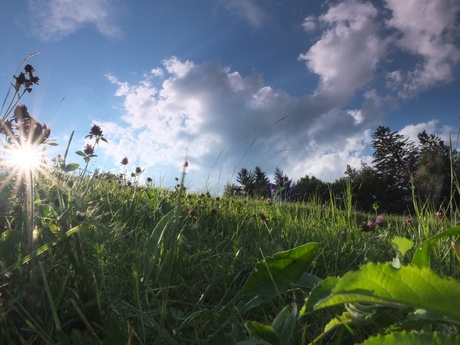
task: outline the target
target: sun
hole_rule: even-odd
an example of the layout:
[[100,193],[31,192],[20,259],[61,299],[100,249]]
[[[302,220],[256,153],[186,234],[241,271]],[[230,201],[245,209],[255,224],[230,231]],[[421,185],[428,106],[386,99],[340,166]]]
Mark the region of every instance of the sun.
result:
[[8,149],[6,153],[6,161],[8,165],[15,169],[25,171],[33,171],[39,168],[41,164],[42,153],[38,147],[28,144],[30,143],[25,142],[20,145],[16,145],[12,148]]

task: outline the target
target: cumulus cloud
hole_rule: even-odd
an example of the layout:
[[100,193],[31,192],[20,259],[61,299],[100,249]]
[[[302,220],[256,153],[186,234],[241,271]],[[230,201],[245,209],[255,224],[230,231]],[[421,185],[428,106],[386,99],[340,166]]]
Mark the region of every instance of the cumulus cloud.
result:
[[394,70],[388,73],[388,78],[393,89],[398,88],[400,97],[411,97],[439,83],[450,81],[453,76],[454,66],[460,62],[460,49],[458,45],[458,33],[460,29],[458,22],[458,16],[460,9],[460,2],[456,0],[413,0],[407,1],[385,0],[387,7],[391,10],[392,14],[387,24],[398,31],[399,35],[396,42],[402,50],[419,59],[411,71]]
[[[258,74],[244,75],[215,60],[196,62],[172,57],[165,59],[160,67],[155,67],[136,83],[129,83],[109,74],[107,78],[116,88],[115,95],[121,98],[123,113],[119,121],[100,122],[111,144],[106,153],[117,161],[126,155],[141,165],[177,171],[180,166],[184,153],[188,151],[191,172],[204,173],[217,165],[224,181],[242,167],[251,169],[258,165],[270,175],[278,165],[292,178],[297,179],[309,174],[328,181],[341,177],[347,164],[359,168],[361,162],[372,163],[372,155],[369,146],[373,127],[380,124],[389,100],[426,89],[451,78],[453,67],[459,62],[458,49],[454,47],[455,16],[447,11],[447,2],[455,14],[460,6],[452,0],[437,1],[425,0],[398,2],[394,0],[385,0],[389,11],[384,13],[387,22],[382,22],[382,12],[370,1],[347,0],[330,6],[322,16],[305,18],[303,22],[304,31],[323,30],[319,39],[297,57],[320,79],[313,94],[294,96],[266,84],[262,76]],[[253,1],[226,1],[227,8],[237,11],[256,27],[265,16]],[[412,70],[388,69],[396,47],[421,58]],[[406,127],[399,132],[412,138],[425,128],[430,133],[447,133],[447,128],[439,129],[434,121]],[[419,22],[429,13],[433,13],[432,21]]]
[[114,16],[115,4],[114,0],[81,0],[77,1],[57,0],[29,0],[29,11],[31,18],[32,32],[44,41],[57,40],[72,34],[81,28],[88,25],[95,27],[98,32],[107,37],[114,37],[119,34],[119,30],[113,22]]
[[450,126],[439,126],[439,121],[435,119],[426,122],[415,124],[410,124],[403,127],[399,132],[401,134],[405,137],[418,144],[418,134],[425,130],[429,134],[434,134],[438,136],[443,140],[446,145],[452,145],[453,149],[455,149],[458,147],[458,143],[456,141],[458,137],[458,129]]
[[375,19],[378,13],[377,9],[370,3],[354,1],[346,1],[330,8],[327,13],[319,17],[320,21],[326,28],[322,36],[307,52],[300,55],[298,59],[306,61],[308,68],[320,77],[320,82],[316,91],[319,96],[326,97],[336,102],[336,106],[340,105],[371,80],[375,69],[379,61],[385,53],[387,42],[379,38]]
[[[156,78],[146,76],[133,86],[110,75],[106,77],[117,87],[116,94],[123,99],[123,111],[122,122],[100,123],[111,145],[106,153],[116,160],[126,156],[135,156],[134,160],[151,167],[177,166],[187,149],[190,161],[190,169],[205,171],[221,152],[226,152],[223,163],[226,177],[241,164],[250,169],[259,164],[269,175],[278,166],[283,167],[294,178],[299,178],[310,172],[329,179],[338,178],[344,170],[346,158],[351,156],[359,166],[360,157],[368,139],[366,113],[361,110],[348,110],[330,109],[325,115],[317,110],[327,108],[320,99],[308,96],[302,97],[293,97],[282,91],[266,85],[260,75],[245,76],[216,61],[206,61],[200,64],[172,57],[163,61],[163,66],[167,73],[161,83],[155,84]],[[326,152],[329,159],[321,158]]]

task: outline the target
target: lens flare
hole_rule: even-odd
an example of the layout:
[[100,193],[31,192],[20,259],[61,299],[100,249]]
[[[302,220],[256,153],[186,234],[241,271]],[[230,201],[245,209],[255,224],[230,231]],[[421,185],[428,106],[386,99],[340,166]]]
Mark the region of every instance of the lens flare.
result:
[[36,147],[27,143],[23,143],[20,145],[16,145],[6,151],[6,159],[7,165],[15,169],[25,171],[34,171],[40,167],[42,154],[39,148]]

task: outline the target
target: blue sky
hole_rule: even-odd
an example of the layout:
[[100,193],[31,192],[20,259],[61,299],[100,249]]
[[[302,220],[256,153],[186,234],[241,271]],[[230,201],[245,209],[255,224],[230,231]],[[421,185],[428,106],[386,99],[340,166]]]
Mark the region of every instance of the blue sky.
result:
[[[96,147],[98,156],[90,164],[90,169],[120,171],[120,160],[127,155],[131,170],[140,165],[157,185],[173,186],[187,151],[189,164],[187,183],[192,189],[220,190],[228,181],[235,182],[235,172],[244,167],[251,170],[258,164],[270,177],[277,166],[295,180],[308,174],[329,182],[342,176],[347,164],[357,167],[372,160],[371,133],[379,125],[385,125],[411,138],[424,129],[456,142],[460,120],[460,4],[458,0],[289,1],[263,0],[128,1],[124,0],[31,0],[3,2],[0,14],[0,90],[4,95],[19,64],[31,51],[40,53],[27,61],[34,66],[42,81],[24,100],[32,116],[52,127],[52,136],[60,145],[57,151],[63,153],[71,132],[76,131],[70,152],[82,149],[86,143],[84,138],[93,124],[100,125],[109,143]],[[83,164],[79,156],[71,155],[69,160]]]

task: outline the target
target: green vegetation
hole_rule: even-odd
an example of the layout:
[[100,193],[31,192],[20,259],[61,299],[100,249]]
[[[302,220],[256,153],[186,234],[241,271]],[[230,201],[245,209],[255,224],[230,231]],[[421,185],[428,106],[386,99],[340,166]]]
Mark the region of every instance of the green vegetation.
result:
[[183,173],[174,190],[159,188],[148,178],[142,183],[143,168],[135,167],[128,182],[129,157],[120,160],[126,172],[120,176],[108,173],[88,174],[87,167],[99,144],[108,145],[101,128],[93,125],[87,138],[92,142],[76,153],[85,161],[84,169],[78,170],[79,164],[67,162],[68,144],[63,157],[57,156],[53,164],[23,165],[17,160],[8,160],[27,145],[40,149],[48,145],[49,129],[40,124],[18,103],[27,87],[32,85],[26,71],[19,84],[13,86],[14,95],[3,103],[2,133],[5,137],[0,192],[0,344],[241,344],[458,344],[460,283],[457,212],[453,195],[459,184],[454,178],[447,216],[427,200],[414,196],[413,212],[409,216],[381,215],[377,204],[369,205],[371,212],[357,212],[351,183],[345,184],[339,199],[330,187],[328,203],[324,203],[322,197],[312,195],[307,202],[287,202],[281,191],[291,189],[291,181],[278,169],[280,193],[268,200],[261,185],[266,183],[266,176],[259,168],[239,178],[259,182],[254,189],[238,196],[189,193],[183,186],[188,162],[183,163]]

